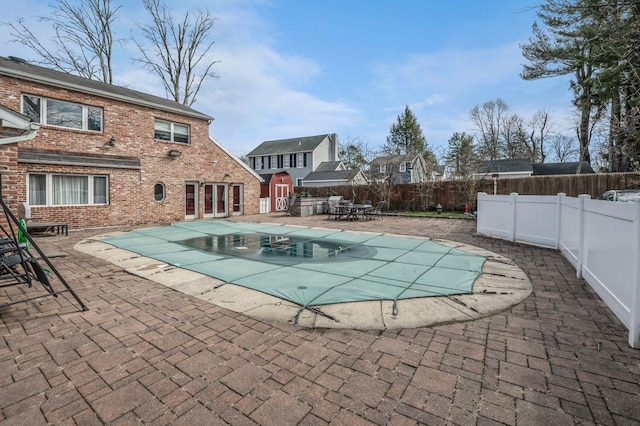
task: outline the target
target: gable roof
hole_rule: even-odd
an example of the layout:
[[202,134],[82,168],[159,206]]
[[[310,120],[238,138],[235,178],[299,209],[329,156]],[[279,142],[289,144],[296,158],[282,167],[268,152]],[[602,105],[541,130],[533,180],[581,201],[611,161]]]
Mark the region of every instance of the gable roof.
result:
[[316,148],[327,138],[333,137],[334,134],[323,134],[314,136],[300,137],[287,139],[266,141],[262,142],[259,146],[247,154],[247,156],[252,156],[278,154],[296,153],[306,151],[312,151]]
[[340,166],[342,163],[342,161],[332,161],[330,162],[323,162],[319,164],[315,171],[317,172],[334,171],[335,171],[339,170]]
[[214,118],[174,101],[115,85],[105,83],[35,65],[19,58],[11,57],[7,58],[0,56],[0,75],[11,77],[84,93],[121,101],[196,118],[210,121]]
[[349,180],[354,178],[360,171],[358,170],[335,170],[333,171],[315,171],[310,173],[303,178],[303,182],[316,181],[341,180]]
[[435,165],[433,168],[433,172],[438,174],[443,176],[446,170],[445,165]]
[[532,172],[533,170],[531,160],[528,158],[523,158],[521,159],[510,159],[496,160],[484,161],[481,166],[480,173],[513,173]]
[[209,140],[226,154],[247,171],[261,182],[262,182],[262,178],[257,172],[252,169],[243,161],[239,158],[233,154],[227,149],[215,138],[209,135]]
[[[577,174],[579,162],[565,162],[563,163],[545,163],[533,164],[533,175],[558,175]],[[588,162],[584,161],[580,165],[580,174],[589,174],[596,173]]]
[[412,162],[418,157],[422,157],[418,154],[401,154],[399,155],[389,155],[376,157],[371,163],[374,164],[399,164],[405,162]]

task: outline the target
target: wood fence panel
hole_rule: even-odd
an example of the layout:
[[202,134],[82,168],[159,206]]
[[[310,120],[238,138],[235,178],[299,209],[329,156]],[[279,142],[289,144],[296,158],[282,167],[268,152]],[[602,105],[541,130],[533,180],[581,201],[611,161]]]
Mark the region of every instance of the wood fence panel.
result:
[[[640,173],[603,173],[600,174],[540,176],[517,178],[505,178],[497,180],[497,195],[507,195],[515,192],[521,195],[555,195],[562,192],[574,197],[583,194],[587,194],[596,199],[606,191],[612,189],[640,189]],[[422,210],[423,204],[421,193],[425,193],[424,184],[402,184],[393,186],[388,204],[390,211]],[[374,203],[380,200],[371,186],[335,186],[318,188],[310,187],[295,187],[294,192],[307,192],[310,196],[326,197],[333,195],[342,195],[345,199],[357,201],[370,200]],[[465,203],[455,182],[449,181],[431,183],[431,196],[425,198],[431,210],[438,204],[442,205],[447,210],[456,210],[463,211]],[[491,178],[476,182],[476,192],[494,193],[494,182]],[[475,200],[470,208],[475,210]]]

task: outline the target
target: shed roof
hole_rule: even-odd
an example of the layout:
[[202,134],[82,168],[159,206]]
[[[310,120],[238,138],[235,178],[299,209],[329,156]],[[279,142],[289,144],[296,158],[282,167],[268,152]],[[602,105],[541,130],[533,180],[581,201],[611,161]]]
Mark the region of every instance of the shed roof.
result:
[[533,164],[533,175],[558,175],[577,174],[578,167],[580,164],[580,174],[591,174],[595,172],[589,163],[584,160],[581,164],[578,162],[550,163],[543,163]]
[[481,173],[506,173],[529,172],[533,172],[531,160],[528,158],[523,158],[519,159],[508,159],[484,161],[481,166]]
[[357,174],[359,170],[336,170],[332,171],[315,171],[310,173],[302,179],[304,182],[315,181],[340,180],[349,180],[354,178]]

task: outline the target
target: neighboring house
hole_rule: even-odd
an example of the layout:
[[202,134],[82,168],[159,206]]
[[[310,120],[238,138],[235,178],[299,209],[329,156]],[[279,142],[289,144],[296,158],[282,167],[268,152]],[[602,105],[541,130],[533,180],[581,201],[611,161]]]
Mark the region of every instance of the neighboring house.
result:
[[447,171],[445,165],[436,165],[431,172],[431,180],[434,181],[444,181],[448,179]]
[[286,211],[288,207],[287,201],[289,194],[293,192],[293,184],[292,179],[288,172],[284,171],[279,171],[281,172],[260,175],[262,179],[260,198],[263,200],[269,199],[269,208],[262,212],[267,213],[271,212]]
[[533,176],[546,175],[559,175],[578,174],[578,167],[580,164],[580,174],[591,174],[596,173],[588,162],[584,161],[582,163],[578,162],[550,163],[545,163],[533,164]]
[[405,154],[403,155],[394,155],[377,157],[370,164],[370,172],[373,179],[377,181],[387,180],[393,184],[398,184],[417,183],[429,181],[431,177],[428,172],[426,162],[422,156],[418,154]]
[[[577,174],[579,162],[551,163],[538,163],[532,164],[529,158],[523,159],[509,159],[489,161],[482,162],[480,173],[476,174],[480,178],[514,178],[545,175],[558,175]],[[580,169],[581,174],[595,173],[588,162],[582,162]]]
[[487,178],[512,178],[527,177],[533,175],[533,169],[531,161],[528,157],[521,159],[508,159],[484,161],[480,166],[479,172],[475,174],[475,177],[480,179]]
[[174,101],[33,65],[21,59],[0,57],[0,156],[5,200],[13,210],[23,201],[31,205],[31,216],[39,221],[64,222],[73,227],[89,227],[173,222],[188,219],[226,217],[239,214],[256,214],[259,210],[260,177],[208,135],[211,117]]
[[302,180],[302,187],[324,187],[350,185],[366,185],[368,182],[364,174],[359,170],[347,170],[342,161],[335,161],[331,162],[324,162],[319,165],[316,170],[310,173]]
[[325,134],[321,135],[269,141],[264,142],[247,154],[249,165],[253,170],[259,173],[274,173],[285,169],[292,178],[295,186],[302,186],[302,180],[310,173],[314,171],[322,162],[331,162],[339,160],[338,149],[338,139],[336,134]]

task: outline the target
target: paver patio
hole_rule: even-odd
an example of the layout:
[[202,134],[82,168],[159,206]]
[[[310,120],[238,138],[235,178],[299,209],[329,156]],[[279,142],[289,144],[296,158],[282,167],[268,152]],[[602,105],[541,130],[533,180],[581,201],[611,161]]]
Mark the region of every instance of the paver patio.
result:
[[236,218],[232,220],[274,222],[434,237],[472,244],[511,258],[530,276],[534,294],[508,311],[479,320],[430,328],[372,331],[307,329],[282,323],[255,320],[133,275],[109,263],[73,250],[74,243],[106,230],[71,231],[68,237],[44,237],[36,240],[48,252],[63,252],[68,255],[51,260],[91,310],[83,312],[65,295],[0,309],[0,417],[4,424],[232,424],[449,424],[472,425],[511,424],[533,425],[598,424],[637,424],[640,420],[640,352],[627,346],[627,330],[557,251],[476,236],[474,221],[391,217],[369,222],[338,222],[321,217],[291,218],[279,214]]

